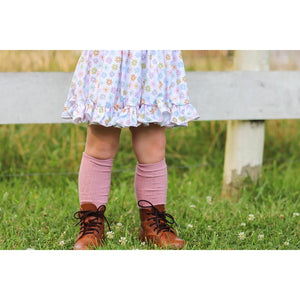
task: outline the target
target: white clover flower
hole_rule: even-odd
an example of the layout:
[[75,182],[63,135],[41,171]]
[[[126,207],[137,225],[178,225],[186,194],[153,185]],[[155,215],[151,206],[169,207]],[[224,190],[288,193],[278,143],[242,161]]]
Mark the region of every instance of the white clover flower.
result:
[[211,196],[208,196],[207,195],[206,200],[208,204],[213,205],[212,198]]
[[240,226],[246,226],[246,223],[241,223]]
[[119,242],[121,245],[125,245],[127,241],[126,237],[121,237],[119,241]]
[[294,212],[293,215],[293,217],[298,217],[299,215],[299,213],[298,212]]
[[59,246],[63,246],[65,244],[65,240],[64,242],[63,240],[59,242]]
[[8,196],[8,192],[5,192],[3,195],[3,199],[4,201],[7,200]]
[[113,239],[114,237],[114,232],[112,231],[108,231],[106,234],[108,239]]
[[193,228],[193,225],[192,224],[188,224],[187,227],[192,228]]
[[196,208],[196,206],[192,204],[189,206],[192,208]]
[[120,229],[121,228],[123,227],[122,223],[118,223],[117,222],[116,227]]
[[141,246],[145,246],[146,243],[144,241],[140,243]]
[[255,217],[253,214],[249,214],[248,216],[248,220],[251,221],[252,221],[256,218]]
[[259,234],[258,237],[259,242],[260,241],[264,239],[264,234]]
[[288,246],[289,245],[289,241],[287,241],[283,243],[285,244],[283,245]]
[[208,225],[207,227],[209,231],[212,231],[213,230],[211,225]]
[[244,232],[240,232],[238,235],[240,240],[244,240],[246,236]]

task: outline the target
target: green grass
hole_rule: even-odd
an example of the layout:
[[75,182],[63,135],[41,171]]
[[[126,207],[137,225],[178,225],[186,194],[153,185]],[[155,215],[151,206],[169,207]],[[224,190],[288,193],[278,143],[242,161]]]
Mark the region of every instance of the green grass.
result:
[[[222,182],[226,128],[226,122],[192,122],[188,128],[177,128],[166,131],[167,135],[168,193],[167,212],[173,215],[180,227],[176,227],[180,236],[188,242],[186,249],[300,249],[300,217],[292,214],[300,212],[299,139],[300,141],[299,122],[279,121],[266,123],[266,145],[264,155],[265,162],[262,172],[262,176],[256,184],[246,179],[238,202],[229,201],[220,197]],[[73,213],[79,209],[77,182],[77,174],[71,175],[54,175],[10,177],[0,177],[0,249],[72,249],[79,227],[74,227]],[[0,175],[52,172],[57,173],[78,171],[85,135],[85,125],[59,124],[61,125],[19,125],[1,126]],[[136,162],[131,146],[129,130],[122,130],[120,149],[114,162],[111,191],[106,212],[106,216],[115,235],[113,240],[108,240],[104,249],[153,249],[152,247],[141,245],[138,240],[139,217],[134,195],[134,170]],[[128,238],[125,246],[120,245],[119,240],[122,236]],[[246,235],[244,241],[239,238],[241,231]],[[212,196],[212,204],[208,203],[206,196]],[[254,220],[248,220],[249,214],[254,214]],[[117,223],[122,223],[122,228],[118,228]],[[273,157],[279,161],[270,161]],[[263,233],[264,239],[258,239]]]

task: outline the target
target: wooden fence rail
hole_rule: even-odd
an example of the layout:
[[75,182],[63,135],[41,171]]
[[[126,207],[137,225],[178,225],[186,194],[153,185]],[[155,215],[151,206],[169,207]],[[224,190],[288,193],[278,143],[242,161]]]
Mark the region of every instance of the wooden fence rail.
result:
[[[256,120],[279,119],[300,119],[300,71],[266,71],[262,72],[240,71],[230,72],[187,72],[187,79],[191,101],[200,114],[200,120],[206,121],[219,120]],[[66,72],[30,72],[0,73],[0,124],[37,123],[64,123],[70,121],[59,118],[61,113],[71,81],[72,73]]]
[[[225,120],[253,120],[253,133],[255,130],[255,120],[282,119],[300,119],[300,71],[263,71],[259,72],[247,71],[233,71],[231,72],[187,72],[187,79],[191,101],[200,114],[200,121]],[[56,123],[67,123],[72,121],[61,119],[60,117],[70,84],[73,72],[18,72],[16,73],[0,73],[0,124]],[[257,172],[251,173],[251,168],[257,168],[257,162],[251,163],[251,152],[255,147],[255,139],[263,139],[263,135],[252,135],[250,131],[248,138],[243,132],[240,136],[240,141],[252,138],[251,149],[241,155],[249,155],[250,177],[257,178]],[[245,173],[241,168],[237,170],[230,170],[230,176],[224,174],[224,183],[229,186],[236,178]],[[232,150],[227,156],[236,157],[240,155]],[[236,143],[233,138],[231,143]]]

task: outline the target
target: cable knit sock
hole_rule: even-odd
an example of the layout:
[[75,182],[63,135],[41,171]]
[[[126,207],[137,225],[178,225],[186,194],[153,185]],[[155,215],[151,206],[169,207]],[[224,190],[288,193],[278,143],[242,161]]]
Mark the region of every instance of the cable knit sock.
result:
[[88,203],[96,204],[97,208],[101,205],[106,205],[108,198],[110,189],[111,179],[111,172],[113,163],[113,159],[100,159],[90,156],[83,152],[79,173],[78,181],[79,195],[80,205]]
[[166,204],[167,190],[168,181],[167,176],[167,166],[164,158],[162,161],[156,163],[150,164],[142,164],[138,162],[136,167],[135,178],[135,187],[136,199],[137,201],[142,200],[147,200],[154,205]]

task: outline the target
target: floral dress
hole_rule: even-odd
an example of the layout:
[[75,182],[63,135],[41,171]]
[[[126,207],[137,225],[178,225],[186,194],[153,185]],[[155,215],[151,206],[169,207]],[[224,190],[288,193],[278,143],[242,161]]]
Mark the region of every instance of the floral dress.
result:
[[77,64],[61,117],[67,119],[72,119],[75,124],[81,123],[98,124],[108,127],[112,126],[122,128],[133,126],[147,125],[154,123],[166,127],[187,126],[188,122],[199,118],[197,111],[190,103],[185,70],[181,50],[84,50],[81,55]]

